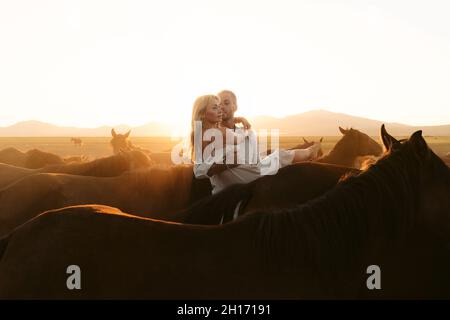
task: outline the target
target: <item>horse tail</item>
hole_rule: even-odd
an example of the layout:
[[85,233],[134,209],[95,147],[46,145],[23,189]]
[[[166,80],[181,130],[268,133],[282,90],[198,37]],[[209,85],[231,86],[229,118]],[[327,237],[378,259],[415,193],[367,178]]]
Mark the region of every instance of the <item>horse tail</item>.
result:
[[235,184],[216,194],[200,200],[195,203],[187,209],[177,214],[177,216],[174,220],[178,222],[193,224],[200,224],[209,225],[220,224],[221,222],[227,222],[232,220],[236,213],[239,214],[236,210],[242,211],[242,209],[251,197],[253,188],[253,183],[247,184]]
[[0,239],[0,262],[2,258],[4,253],[5,252],[9,242],[9,236],[7,236]]

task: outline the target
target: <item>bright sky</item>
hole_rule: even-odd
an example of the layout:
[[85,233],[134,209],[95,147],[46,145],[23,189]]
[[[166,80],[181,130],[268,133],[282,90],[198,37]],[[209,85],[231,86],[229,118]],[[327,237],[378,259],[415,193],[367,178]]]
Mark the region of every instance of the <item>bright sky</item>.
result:
[[450,124],[450,1],[444,0],[309,0],[156,0],[92,0],[80,1],[58,0],[0,0],[0,126],[32,119],[63,125],[90,127],[122,124],[139,125],[151,121],[161,121],[188,126],[193,100],[200,95],[230,88],[238,94],[240,115],[271,115],[279,117],[319,108],[382,120],[421,125]]

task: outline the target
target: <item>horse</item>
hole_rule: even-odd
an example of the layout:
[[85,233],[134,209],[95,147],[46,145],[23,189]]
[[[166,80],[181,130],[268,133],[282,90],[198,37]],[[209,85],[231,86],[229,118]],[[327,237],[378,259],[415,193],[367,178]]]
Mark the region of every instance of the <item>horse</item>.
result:
[[110,142],[110,143],[113,148],[113,153],[116,154],[120,152],[121,151],[126,151],[137,150],[148,154],[152,153],[148,150],[135,145],[129,140],[129,136],[131,132],[131,130],[130,130],[124,134],[117,134],[114,128],[111,131],[112,138]]
[[82,139],[78,138],[73,138],[72,136],[71,141],[76,147],[78,147],[76,146],[80,147],[84,144],[83,143]]
[[[450,170],[428,147],[419,130],[404,142],[398,142],[382,128],[382,139],[388,150],[381,159],[360,174],[349,177],[323,195],[305,204],[277,210],[265,210],[246,215],[231,223],[215,226],[188,225],[132,216],[114,208],[99,205],[69,207],[46,212],[18,228],[0,241],[0,299],[268,299],[348,299],[377,297],[404,298],[412,297],[431,298],[450,298],[448,270],[450,263],[449,248],[442,249],[450,242]],[[368,294],[366,268],[374,264],[387,267],[382,290]],[[429,239],[429,248],[442,254],[431,261],[416,255],[411,245],[416,240]],[[68,267],[75,264],[81,268],[81,290],[68,290]],[[417,272],[430,269],[439,261],[438,274]],[[409,252],[408,260],[397,259],[405,252]],[[404,287],[406,277],[410,283]],[[413,260],[418,265],[408,265]]]
[[374,140],[367,135],[358,130],[352,128],[346,129],[339,127],[339,129],[343,136],[336,144],[332,150],[326,155],[315,161],[325,163],[331,163],[343,166],[359,168],[358,163],[355,166],[355,161],[357,161],[358,157],[367,156],[380,156],[382,153],[382,147]]
[[35,169],[43,167],[47,165],[56,164],[64,164],[63,159],[57,155],[39,150],[35,149],[30,150],[24,153],[14,148],[6,148],[0,152],[0,163],[4,163],[7,164],[31,169]]
[[15,148],[11,147],[4,149],[0,151],[0,163],[8,164],[23,167],[25,162],[26,154],[21,151]]
[[199,200],[211,194],[211,185],[208,179],[194,179],[192,165],[180,165],[169,167],[154,166],[132,171],[128,171],[119,176],[111,177],[98,177],[62,174],[58,173],[36,173],[14,182],[0,190],[0,236],[9,232],[21,224],[47,210],[73,205],[97,203],[116,207],[143,216],[150,216],[154,213],[167,214],[179,211],[188,207]]
[[152,163],[145,153],[138,151],[127,151],[111,156],[94,160],[89,162],[79,163],[70,163],[62,165],[49,165],[39,169],[28,169],[4,164],[0,164],[0,189],[16,181],[28,176],[39,173],[62,173],[74,175],[101,177],[112,177],[120,175],[127,171],[150,167]]

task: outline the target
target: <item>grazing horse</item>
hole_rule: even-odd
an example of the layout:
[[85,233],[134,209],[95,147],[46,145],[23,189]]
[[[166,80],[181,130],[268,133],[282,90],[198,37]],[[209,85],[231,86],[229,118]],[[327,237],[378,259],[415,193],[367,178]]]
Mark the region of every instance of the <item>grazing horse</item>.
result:
[[121,152],[118,154],[108,157],[97,159],[89,162],[81,163],[72,163],[61,165],[51,165],[38,169],[28,169],[4,164],[0,164],[0,189],[22,178],[38,173],[64,173],[74,175],[101,177],[111,177],[118,176],[127,171],[135,170],[148,167],[151,165],[151,161],[147,156],[147,155],[139,151],[131,151],[127,152]]
[[71,138],[71,142],[76,146],[80,147],[84,144],[83,143],[82,139],[78,138]]
[[[390,136],[382,127],[382,135],[387,151],[385,156],[361,174],[350,177],[323,195],[303,205],[277,210],[270,210],[249,214],[234,222],[219,226],[186,225],[135,217],[106,206],[77,206],[47,212],[21,226],[0,242],[0,298],[51,299],[237,299],[376,298],[450,298],[449,270],[450,260],[448,244],[450,240],[450,170],[428,147],[420,131],[415,132],[408,140],[402,143]],[[386,268],[386,277],[382,277],[382,290],[368,294],[366,269],[373,264],[379,265],[382,271]],[[68,290],[66,284],[68,280],[67,268],[74,264],[81,268],[81,290]],[[423,239],[429,240],[417,256],[413,246]],[[419,271],[430,270],[439,262],[437,272],[423,273]],[[425,254],[430,251],[441,254],[435,257]]]
[[382,153],[382,147],[374,140],[367,135],[355,129],[351,128],[346,130],[340,127],[339,129],[343,136],[336,144],[332,150],[326,155],[315,161],[325,163],[331,163],[343,166],[360,168],[357,163],[355,166],[355,161],[357,161],[358,157],[365,156],[380,156]]
[[152,153],[148,150],[135,145],[129,140],[129,136],[131,132],[131,130],[124,134],[118,134],[116,133],[114,127],[111,131],[112,138],[110,142],[110,143],[113,148],[113,153],[116,154],[120,152],[121,151],[127,151],[136,150],[141,151],[148,154]]
[[41,168],[47,165],[58,164],[64,164],[63,159],[57,155],[42,151],[37,149],[33,149],[28,151],[24,153],[14,148],[8,148],[0,151],[0,163],[2,163],[25,168],[34,169]]

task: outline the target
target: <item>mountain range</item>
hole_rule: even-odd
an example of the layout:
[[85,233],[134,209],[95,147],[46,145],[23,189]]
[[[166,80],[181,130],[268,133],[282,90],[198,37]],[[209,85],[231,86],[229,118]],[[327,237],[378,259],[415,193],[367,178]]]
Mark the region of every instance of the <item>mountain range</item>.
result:
[[[259,116],[249,119],[254,129],[280,129],[280,135],[305,136],[333,136],[340,135],[338,128],[340,126],[346,128],[352,127],[360,130],[372,136],[378,136],[381,124],[385,124],[387,129],[391,134],[399,136],[407,136],[417,130],[423,130],[423,135],[434,136],[450,136],[450,125],[428,126],[412,126],[399,123],[391,123],[359,117],[341,113],[336,113],[325,110],[314,110],[281,118],[277,118],[268,116]],[[32,120],[17,123],[7,127],[0,127],[0,137],[31,137],[35,136],[48,137],[60,136],[69,137],[95,137],[110,136],[112,127],[108,126],[103,126],[95,128],[62,127],[47,123]],[[137,127],[132,127],[125,125],[119,125],[114,127],[118,133],[132,130],[132,136],[171,136],[172,132],[172,125],[156,122],[151,122]]]

